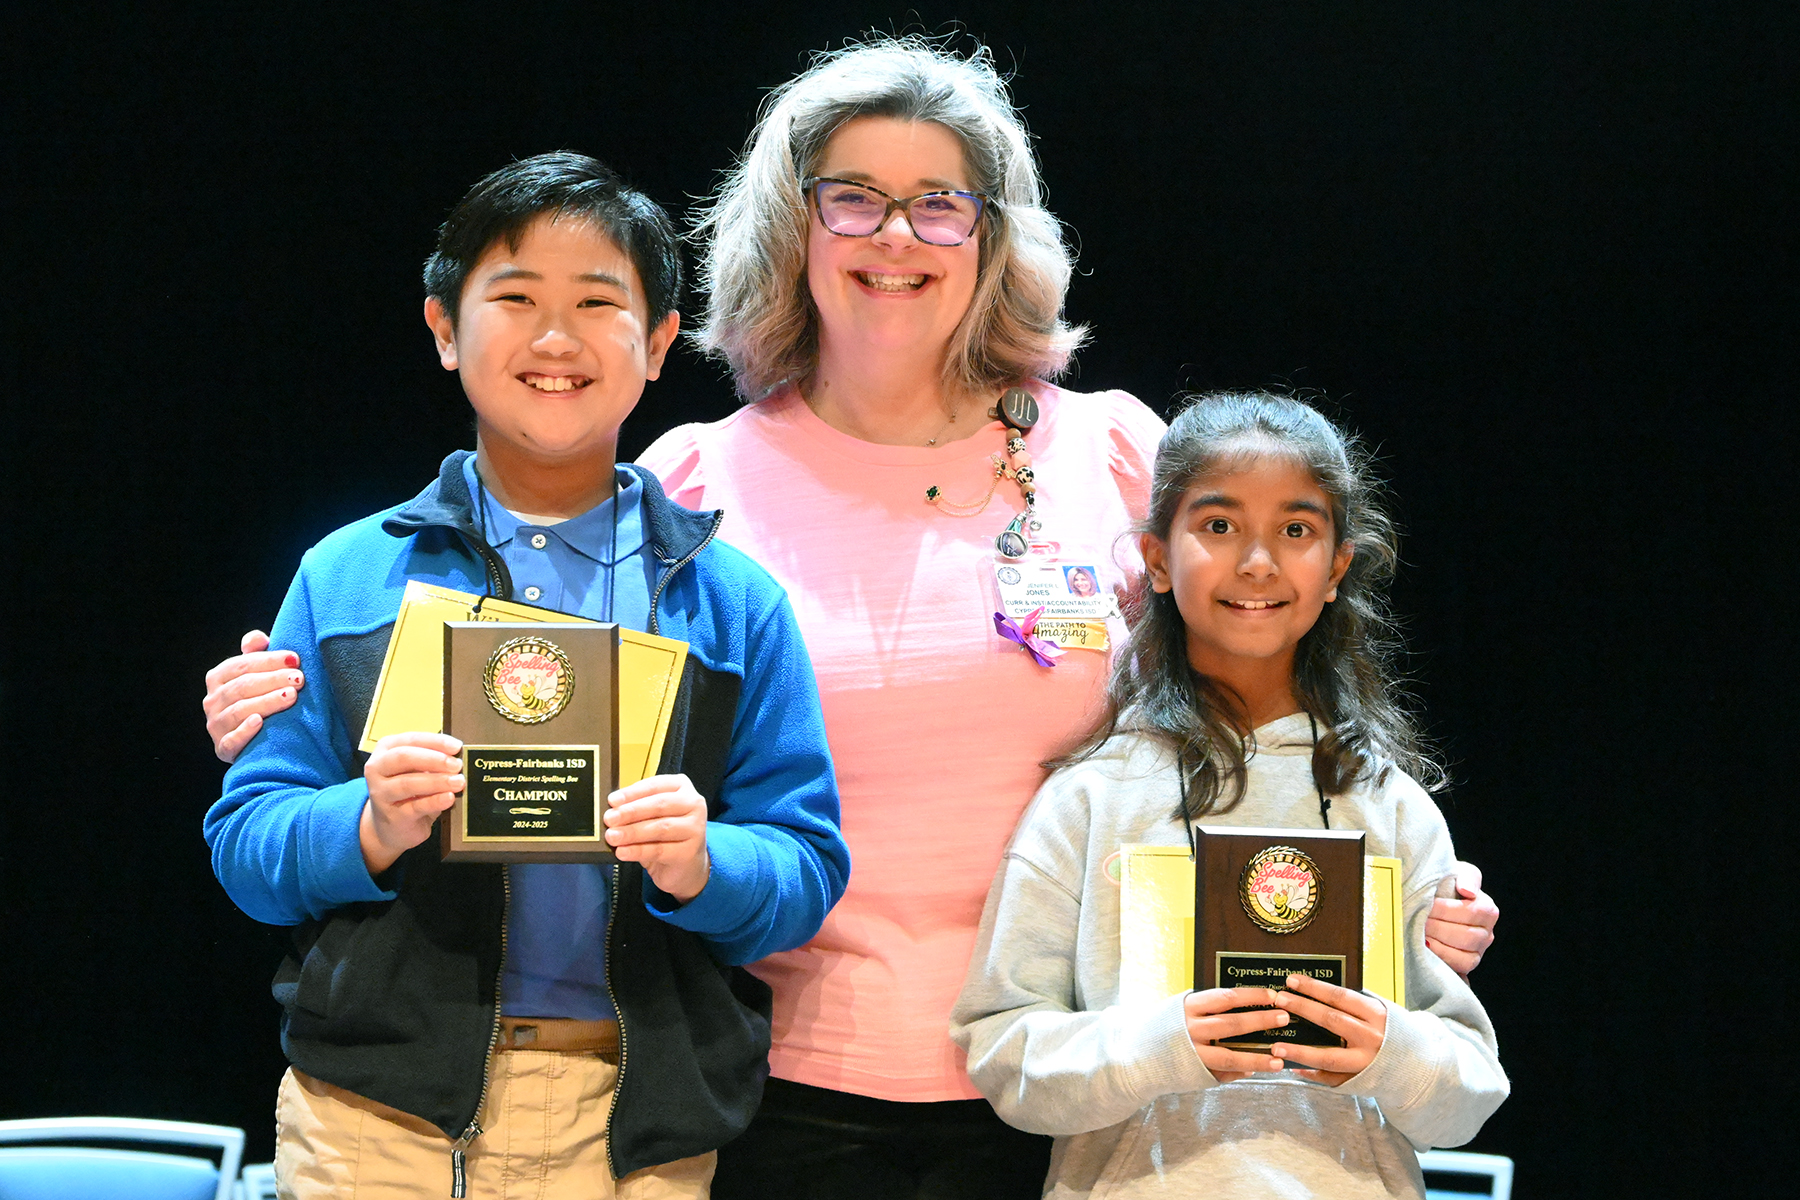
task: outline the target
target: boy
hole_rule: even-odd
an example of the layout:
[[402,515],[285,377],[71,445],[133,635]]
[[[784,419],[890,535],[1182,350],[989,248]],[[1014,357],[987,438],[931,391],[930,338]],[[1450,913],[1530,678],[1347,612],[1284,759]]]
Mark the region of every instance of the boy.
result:
[[[233,899],[255,919],[294,927],[293,949],[274,981],[290,1068],[280,1088],[276,1171],[284,1195],[501,1195],[528,1181],[537,1195],[707,1195],[715,1149],[747,1125],[767,1074],[768,988],[736,966],[807,941],[844,888],[849,866],[814,678],[784,593],[747,558],[712,538],[721,517],[671,505],[650,473],[614,464],[618,428],[660,366],[678,328],[679,248],[668,216],[594,160],[563,152],[519,161],[481,180],[447,218],[425,272],[425,312],[444,368],[457,371],[477,419],[477,451],[451,453],[435,482],[411,502],[337,530],[306,554],[273,631],[313,684],[244,751],[205,822],[215,870]],[[462,785],[456,739],[424,731],[384,738],[359,769],[354,747],[407,579],[501,596],[681,638],[692,646],[659,775],[612,794],[605,825],[620,866],[444,864],[429,834]]]

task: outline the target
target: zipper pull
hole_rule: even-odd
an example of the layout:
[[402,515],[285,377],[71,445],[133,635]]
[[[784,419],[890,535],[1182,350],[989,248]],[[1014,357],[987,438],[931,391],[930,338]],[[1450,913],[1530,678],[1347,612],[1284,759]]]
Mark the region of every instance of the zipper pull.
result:
[[453,1144],[451,1152],[452,1177],[451,1200],[465,1200],[467,1189],[465,1148],[482,1132],[477,1121],[472,1121],[465,1133]]

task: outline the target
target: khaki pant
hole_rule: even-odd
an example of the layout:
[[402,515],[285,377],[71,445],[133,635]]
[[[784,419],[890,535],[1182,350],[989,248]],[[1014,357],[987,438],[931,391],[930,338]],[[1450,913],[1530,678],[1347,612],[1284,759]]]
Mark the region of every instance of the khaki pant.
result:
[[[471,1200],[707,1200],[716,1159],[712,1153],[640,1170],[614,1182],[606,1162],[606,1128],[618,1066],[591,1054],[512,1050],[494,1055],[488,1094],[480,1118],[483,1133],[466,1149],[467,1195]],[[383,1200],[414,1197],[446,1200],[452,1192],[451,1140],[430,1123],[290,1069],[284,1077],[278,1093],[275,1171],[282,1200]]]

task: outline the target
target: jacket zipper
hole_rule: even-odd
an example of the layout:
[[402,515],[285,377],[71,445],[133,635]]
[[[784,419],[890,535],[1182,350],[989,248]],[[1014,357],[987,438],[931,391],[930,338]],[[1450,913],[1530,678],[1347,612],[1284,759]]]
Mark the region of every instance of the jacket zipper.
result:
[[[607,991],[619,1023],[620,1045],[618,1070],[615,1078],[612,1103],[606,1121],[606,1157],[609,1172],[614,1180],[620,1178],[614,1156],[615,1139],[612,1134],[612,1120],[617,1111],[628,1060],[628,1040],[623,1008],[618,1002],[611,983],[614,976],[612,949],[612,933],[620,903],[619,872],[615,863],[610,887],[611,901],[605,933],[604,952]],[[715,537],[724,515],[718,511],[705,538],[684,557],[663,573],[649,602],[649,633],[656,635],[659,629],[657,606],[668,583],[678,571],[690,563]]]
[[482,1132],[479,1119],[491,1081],[491,1070],[501,1028],[502,992],[504,977],[510,904],[510,871],[502,865],[503,896],[502,920],[500,930],[500,960],[496,978],[494,1010],[484,1065],[482,1083],[474,1113],[468,1126],[452,1147],[452,1200],[464,1200],[467,1191],[465,1150]]
[[449,527],[456,531],[475,552],[482,562],[490,593],[494,598],[511,601],[509,581],[503,579],[497,556],[483,540],[471,536],[458,527],[453,525]]
[[659,634],[658,603],[668,583],[678,571],[687,565],[714,540],[724,515],[722,509],[714,512],[712,523],[704,539],[683,558],[673,564],[660,578],[656,588],[650,599],[649,610],[650,634],[655,635]]
[[623,1011],[613,990],[612,934],[619,903],[619,873],[615,863],[610,886],[611,901],[604,937],[604,956],[607,992],[618,1020],[620,1045],[618,1069],[615,1078],[612,1100],[606,1120],[606,1156],[609,1173],[615,1182],[619,1177],[614,1158],[614,1140],[612,1136],[612,1120],[617,1108],[627,1062],[627,1040]]

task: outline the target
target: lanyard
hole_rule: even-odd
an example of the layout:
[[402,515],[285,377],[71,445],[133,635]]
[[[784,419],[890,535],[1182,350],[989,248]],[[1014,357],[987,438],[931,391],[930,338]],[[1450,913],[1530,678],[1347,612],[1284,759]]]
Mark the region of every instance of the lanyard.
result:
[[[1178,779],[1183,821],[1189,842],[1191,859],[1197,861],[1197,842],[1193,828],[1196,818],[1192,811],[1190,797],[1190,774],[1186,767],[1185,756],[1178,752],[1177,759]],[[1315,773],[1312,777],[1319,800],[1321,821],[1324,828],[1330,829],[1329,818],[1330,800],[1325,796]],[[1312,744],[1316,753],[1318,742],[1316,719],[1307,712],[1312,735]]]

